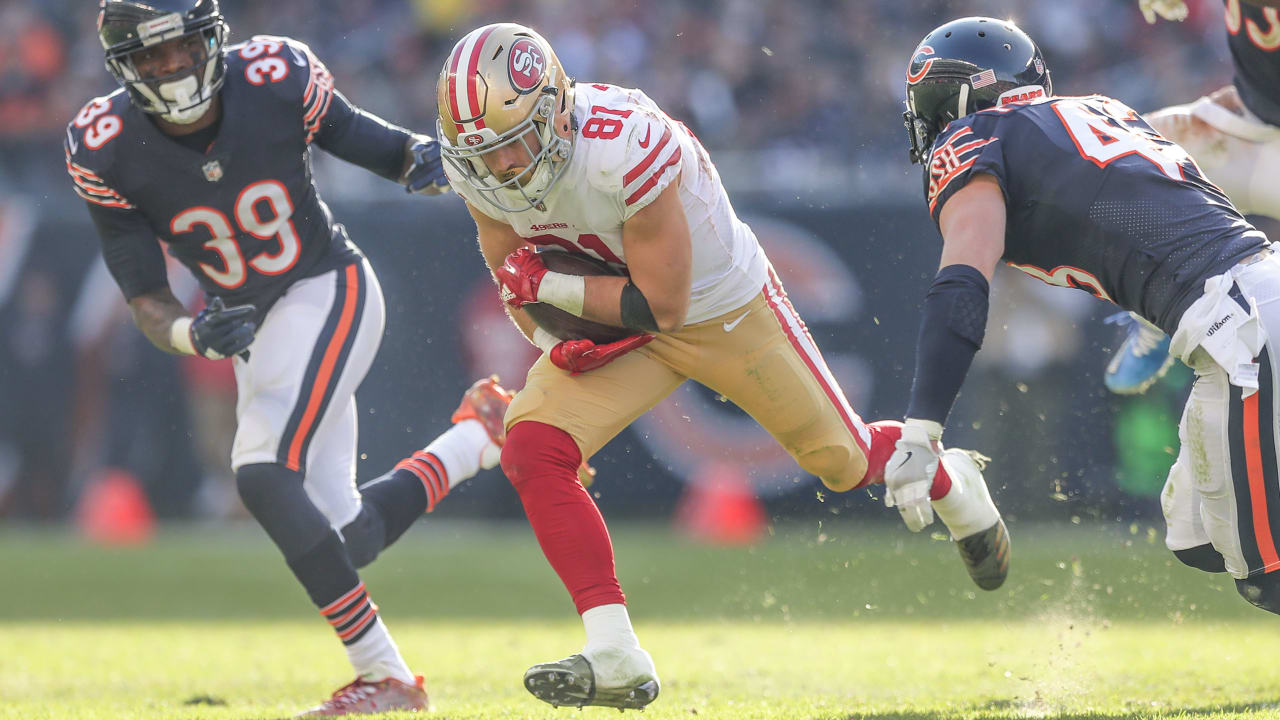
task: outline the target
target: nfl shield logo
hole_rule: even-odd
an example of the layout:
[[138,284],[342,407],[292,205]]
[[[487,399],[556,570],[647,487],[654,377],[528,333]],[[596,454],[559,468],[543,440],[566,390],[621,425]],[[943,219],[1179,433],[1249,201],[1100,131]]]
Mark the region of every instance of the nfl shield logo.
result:
[[206,180],[213,182],[219,181],[223,176],[223,170],[218,160],[211,160],[203,165],[202,168]]

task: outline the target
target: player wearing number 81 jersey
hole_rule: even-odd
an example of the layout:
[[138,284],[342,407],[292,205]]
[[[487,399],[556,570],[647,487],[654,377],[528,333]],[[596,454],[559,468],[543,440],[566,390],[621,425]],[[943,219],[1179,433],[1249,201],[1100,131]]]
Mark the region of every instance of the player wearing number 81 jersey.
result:
[[[408,669],[356,572],[460,481],[495,463],[502,430],[492,420],[510,400],[490,381],[470,390],[453,428],[374,483],[355,488],[357,420],[354,392],[373,362],[383,332],[384,302],[372,269],[316,192],[309,156],[315,146],[413,190],[434,195],[446,188],[435,140],[391,125],[353,106],[335,88],[331,74],[306,45],[285,37],[260,36],[227,47],[228,30],[216,0],[101,0],[98,28],[108,68],[123,87],[88,103],[68,125],[64,147],[68,171],[97,228],[105,260],[144,335],[163,350],[218,359],[233,356],[237,386],[237,427],[231,460],[242,501],[280,549],[289,566],[344,645],[357,678],[312,712],[318,716],[427,707],[422,681]],[[193,319],[173,296],[165,273],[165,248],[197,277],[211,302]]]
[[[878,482],[901,424],[864,424],[849,405],[750,228],[737,218],[714,164],[693,135],[638,90],[571,81],[544,38],[519,24],[478,27],[460,40],[445,63],[437,85],[442,151],[451,186],[468,202],[486,262],[499,280],[513,321],[543,351],[507,413],[502,466],[518,493],[545,554],[574,599],[588,639],[580,655],[532,667],[525,675],[526,689],[550,704],[641,708],[657,697],[658,681],[653,662],[637,642],[614,570],[612,548],[599,511],[575,478],[575,467],[689,378],[707,386],[748,412],[808,471],[838,492]],[[967,491],[951,494],[951,472],[936,465],[936,484],[925,490],[958,539],[1003,528],[975,466],[960,468]],[[547,302],[580,317],[632,330],[632,337],[598,346],[589,340],[558,341],[533,323],[522,304]],[[549,272],[531,246],[591,255],[625,269],[626,277],[578,277]],[[1003,581],[1009,545],[1002,542],[1003,554],[978,548],[965,560],[978,583],[990,590]]]
[[[1179,428],[1181,447],[1161,500],[1168,527],[1166,544],[1182,562],[1205,571],[1230,573],[1250,603],[1280,613],[1280,491],[1275,428],[1280,417],[1275,340],[1280,335],[1280,263],[1263,234],[1252,227],[1180,146],[1163,137],[1125,104],[1105,96],[1054,97],[1044,60],[1034,42],[1009,21],[967,17],[934,29],[917,47],[906,69],[907,122],[913,160],[923,163],[926,206],[943,236],[941,267],[925,300],[907,423],[930,427],[938,437],[985,330],[990,279],[999,260],[1054,285],[1079,288],[1138,314],[1172,336],[1172,352],[1194,368],[1196,379]],[[885,480],[891,491],[925,480],[889,472]]]

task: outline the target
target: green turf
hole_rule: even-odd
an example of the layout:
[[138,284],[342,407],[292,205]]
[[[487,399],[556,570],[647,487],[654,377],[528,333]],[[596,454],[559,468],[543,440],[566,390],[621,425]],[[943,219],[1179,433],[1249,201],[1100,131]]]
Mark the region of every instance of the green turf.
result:
[[[950,543],[889,525],[868,527],[846,520],[785,527],[753,549],[715,548],[691,543],[658,526],[614,527],[621,576],[640,637],[657,662],[664,683],[661,698],[638,719],[813,720],[940,718],[1280,718],[1280,620],[1244,604],[1225,577],[1203,575],[1175,563],[1149,528],[1012,525],[1015,575],[995,594],[972,590]],[[100,549],[56,532],[0,531],[0,718],[279,718],[318,701],[349,677],[343,652],[258,529],[247,526],[230,530],[169,530],[144,549]],[[582,645],[581,625],[526,526],[424,522],[364,575],[411,666],[427,675],[438,718],[615,718],[608,709],[554,710],[527,695],[518,681],[526,665],[572,653]]]

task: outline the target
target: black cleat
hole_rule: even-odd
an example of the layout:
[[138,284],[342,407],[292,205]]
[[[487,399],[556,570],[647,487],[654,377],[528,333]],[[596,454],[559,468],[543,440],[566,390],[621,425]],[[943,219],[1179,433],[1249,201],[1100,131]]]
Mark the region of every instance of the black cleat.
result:
[[1002,518],[992,527],[956,542],[957,548],[968,572],[972,579],[981,589],[989,591],[998,589],[1004,582],[1008,575],[1010,555],[1010,540]]
[[642,709],[654,701],[659,693],[659,684],[656,678],[645,679],[631,686],[604,689],[596,687],[594,672],[588,660],[579,653],[558,661],[538,664],[528,669],[524,676],[524,685],[535,697],[556,707],[566,706],[581,708],[585,706],[599,706],[620,709]]

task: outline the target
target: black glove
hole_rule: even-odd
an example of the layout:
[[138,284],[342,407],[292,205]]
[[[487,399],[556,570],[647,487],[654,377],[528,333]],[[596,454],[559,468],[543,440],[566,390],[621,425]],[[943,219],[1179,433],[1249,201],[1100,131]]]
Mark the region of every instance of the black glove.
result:
[[206,358],[216,360],[236,355],[247,349],[254,340],[257,327],[253,317],[257,307],[250,304],[226,307],[220,297],[215,297],[194,319],[190,327],[190,334],[192,345],[198,354]]
[[404,175],[406,192],[433,195],[441,194],[449,190],[449,183],[441,162],[440,147],[436,140],[425,136],[416,136],[420,138],[410,148],[413,158],[413,163]]

